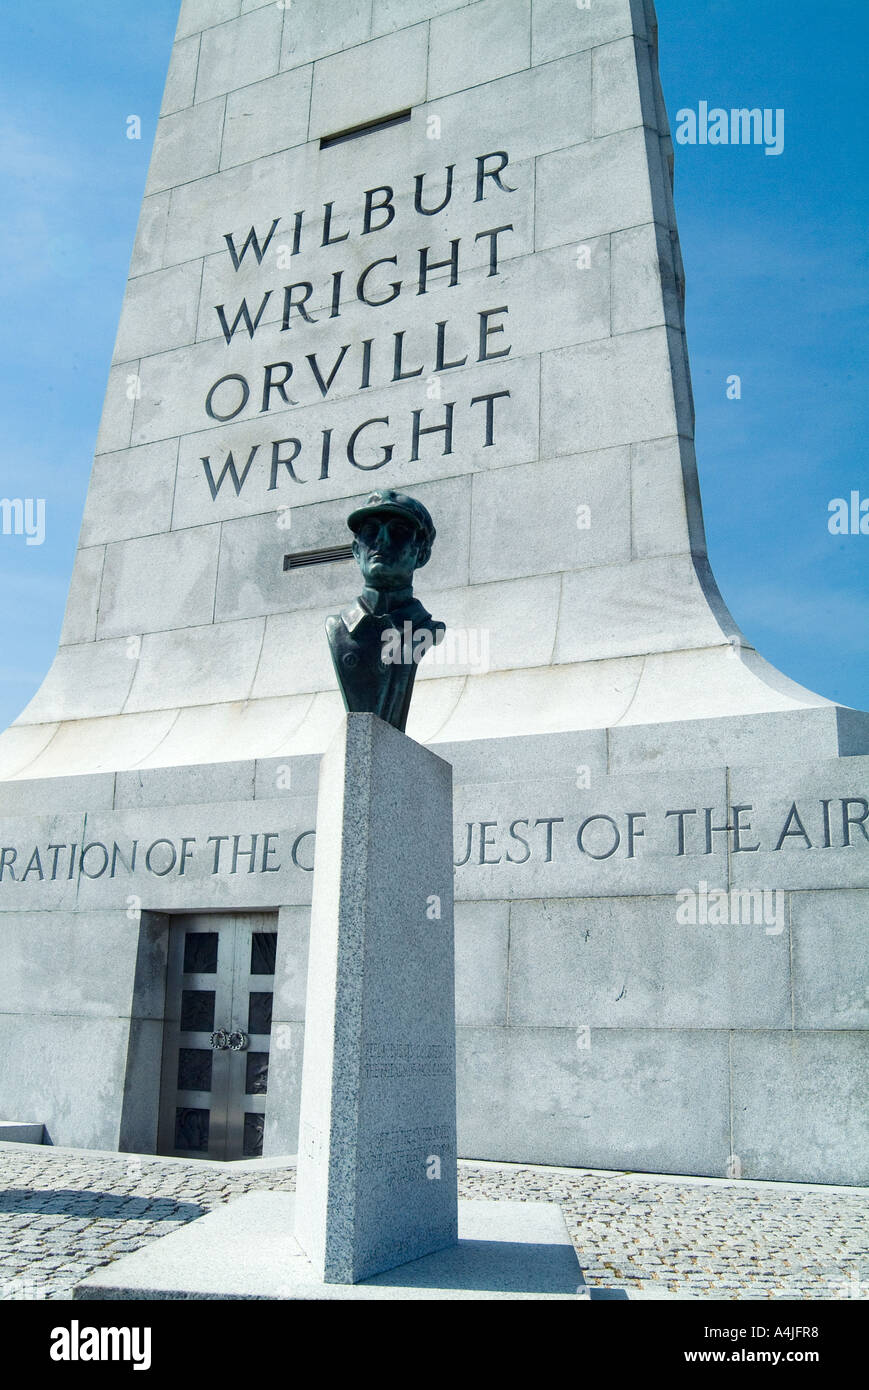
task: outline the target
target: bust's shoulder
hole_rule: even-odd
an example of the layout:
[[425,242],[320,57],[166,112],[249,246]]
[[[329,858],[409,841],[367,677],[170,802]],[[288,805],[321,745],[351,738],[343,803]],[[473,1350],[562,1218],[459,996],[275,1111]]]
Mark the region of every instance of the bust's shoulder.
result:
[[344,647],[353,640],[345,620],[345,613],[329,615],[325,622],[325,629],[328,643],[330,648],[333,652]]
[[330,640],[340,640],[353,634],[355,630],[367,615],[367,611],[361,603],[357,600],[346,608],[339,614],[331,615],[326,619],[325,626],[327,634]]

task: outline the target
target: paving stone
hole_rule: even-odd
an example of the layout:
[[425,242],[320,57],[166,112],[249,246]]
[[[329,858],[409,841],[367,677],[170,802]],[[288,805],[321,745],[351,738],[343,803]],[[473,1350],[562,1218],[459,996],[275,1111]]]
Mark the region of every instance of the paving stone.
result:
[[[666,1288],[670,1292],[739,1301],[751,1299],[869,1299],[869,1239],[865,1224],[866,1191],[816,1188],[798,1192],[774,1186],[657,1178],[634,1174],[535,1169],[464,1162],[459,1165],[460,1196],[561,1202],[587,1283],[638,1290]],[[295,1170],[291,1165],[230,1172],[197,1162],[132,1161],[131,1156],[25,1150],[0,1153],[0,1300],[63,1300],[93,1270],[248,1191],[295,1189]]]

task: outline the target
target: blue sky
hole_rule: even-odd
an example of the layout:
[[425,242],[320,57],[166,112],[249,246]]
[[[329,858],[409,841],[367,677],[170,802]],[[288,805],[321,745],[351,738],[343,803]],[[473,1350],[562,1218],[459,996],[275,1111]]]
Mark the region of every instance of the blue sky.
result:
[[[722,592],[750,641],[788,675],[826,696],[859,707],[869,707],[866,625],[869,536],[832,537],[827,530],[829,500],[856,491],[869,498],[867,359],[867,145],[865,55],[869,46],[869,4],[853,0],[658,0],[662,77],[671,123],[680,108],[754,106],[785,110],[785,152],[770,158],[758,146],[677,146],[676,201],[688,285],[687,320],[697,413],[697,444],[710,555]],[[40,0],[30,5],[5,1],[0,62],[0,411],[0,496],[47,498],[47,542],[27,547],[22,537],[0,536],[0,610],[5,638],[0,664],[0,728],[16,716],[39,685],[56,648],[87,486],[98,423],[179,0],[130,7],[115,0]],[[125,138],[130,114],[142,118],[142,140]],[[742,399],[727,400],[726,379],[741,376]]]

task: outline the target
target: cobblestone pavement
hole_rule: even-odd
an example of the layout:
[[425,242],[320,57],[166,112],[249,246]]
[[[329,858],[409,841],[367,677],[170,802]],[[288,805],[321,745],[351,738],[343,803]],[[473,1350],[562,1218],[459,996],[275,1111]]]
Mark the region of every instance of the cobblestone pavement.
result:
[[587,1285],[707,1299],[869,1299],[869,1193],[864,1189],[825,1188],[742,1182],[666,1179],[634,1174],[608,1174],[463,1164],[461,1195],[557,1201],[562,1207]]
[[[869,1299],[869,1241],[866,1191],[706,1181],[463,1162],[460,1166],[460,1196],[558,1202],[562,1206],[587,1284],[667,1296],[728,1299]],[[0,1299],[65,1299],[91,1271],[248,1191],[295,1189],[293,1167],[221,1165],[0,1144]]]

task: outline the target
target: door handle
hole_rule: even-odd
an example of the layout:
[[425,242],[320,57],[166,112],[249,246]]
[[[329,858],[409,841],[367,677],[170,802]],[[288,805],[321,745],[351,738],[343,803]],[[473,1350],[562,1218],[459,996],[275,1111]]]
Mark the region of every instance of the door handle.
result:
[[249,1040],[247,1034],[240,1030],[220,1029],[211,1034],[210,1044],[213,1050],[230,1050],[239,1052],[246,1050]]

